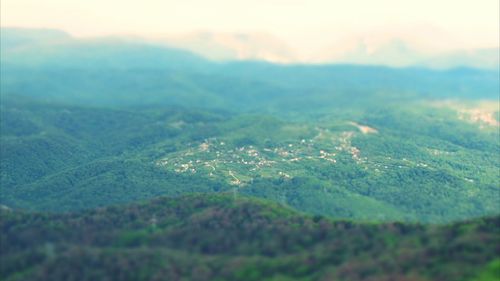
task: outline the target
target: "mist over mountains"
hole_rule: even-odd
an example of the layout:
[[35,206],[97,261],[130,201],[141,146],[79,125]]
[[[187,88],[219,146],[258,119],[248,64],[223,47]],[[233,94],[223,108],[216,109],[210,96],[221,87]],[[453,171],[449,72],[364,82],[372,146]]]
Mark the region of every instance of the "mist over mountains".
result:
[[57,210],[96,207],[154,197],[159,194],[172,196],[192,192],[220,192],[242,185],[242,194],[284,202],[306,212],[344,218],[443,221],[471,218],[497,212],[498,205],[494,195],[498,163],[496,159],[498,115],[494,104],[499,92],[498,71],[470,68],[436,70],[419,67],[398,68],[383,66],[336,64],[278,64],[262,61],[213,61],[189,51],[131,38],[110,38],[76,39],[62,32],[50,30],[8,30],[2,34],[1,75],[2,177],[6,206]]
[[436,69],[446,69],[460,67],[468,67],[484,69],[499,69],[500,51],[498,47],[474,49],[430,50],[423,48],[415,43],[402,38],[389,37],[375,44],[367,42],[366,38],[361,37],[347,40],[340,46],[332,46],[309,55],[300,55],[284,42],[270,34],[264,33],[221,33],[204,31],[149,39],[138,37],[115,36],[95,38],[77,39],[63,31],[51,29],[36,29],[2,28],[2,52],[16,52],[27,46],[38,46],[43,51],[44,47],[54,47],[82,42],[90,43],[94,42],[126,42],[130,44],[145,44],[154,47],[164,47],[184,50],[215,62],[240,61],[261,61],[284,64],[310,63],[319,64],[339,64],[378,65],[396,67],[424,67]]
[[419,50],[419,48],[401,39],[396,38],[384,42],[376,46],[371,46],[361,39],[343,51],[339,52],[330,52],[326,51],[315,59],[317,62],[324,61],[334,63],[345,63],[375,65],[385,65],[397,67],[417,66],[438,69],[445,69],[457,67],[470,67],[488,69],[498,69],[499,65],[499,48],[472,49],[444,51],[431,51]]
[[224,281],[499,281],[500,271],[500,47],[498,33],[498,3],[455,1],[246,1],[133,1],[1,0],[0,49],[0,280],[11,281],[147,281]]
[[417,67],[395,68],[380,66],[337,64],[275,64],[263,61],[250,60],[238,61],[213,61],[186,50],[131,38],[108,37],[104,38],[76,39],[63,32],[54,30],[2,29],[1,51],[2,71],[2,97],[22,96],[50,102],[83,103],[90,105],[117,105],[121,106],[168,105],[260,111],[265,110],[285,112],[281,109],[303,111],[309,109],[319,110],[371,103],[403,101],[426,98],[452,98],[495,99],[498,94],[498,70],[462,68],[439,71]]

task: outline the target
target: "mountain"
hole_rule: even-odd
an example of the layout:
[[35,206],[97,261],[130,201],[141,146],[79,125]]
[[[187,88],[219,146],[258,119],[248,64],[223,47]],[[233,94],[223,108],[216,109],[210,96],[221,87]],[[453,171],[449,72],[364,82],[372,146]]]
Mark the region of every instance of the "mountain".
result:
[[486,49],[464,50],[456,51],[429,58],[423,61],[423,65],[435,68],[442,68],[461,67],[466,66],[485,69],[500,69],[500,48],[488,48]]
[[[498,279],[500,264],[500,200],[498,190],[500,113],[498,109],[499,71],[462,67],[439,71],[422,67],[387,67],[372,65],[275,64],[262,61],[212,61],[185,50],[133,38],[77,39],[55,30],[2,30],[0,85],[0,280],[370,280],[448,280],[481,281]],[[402,62],[420,58],[403,42],[397,42],[376,54],[369,46],[359,45],[367,60],[379,65],[383,56]],[[229,52],[234,46],[245,56],[261,56],[260,45],[247,51],[245,42],[255,40],[243,36],[207,35],[211,47]],[[449,60],[435,60],[431,63],[448,64]]]
[[[110,38],[92,39],[66,38],[62,41],[46,41],[19,48],[6,49],[1,52],[1,96],[22,96],[54,102],[81,103],[98,106],[122,106],[177,105],[210,108],[236,108],[249,111],[266,109],[276,111],[291,106],[297,109],[318,109],[352,103],[354,97],[358,103],[372,103],[380,100],[379,93],[391,94],[391,99],[410,100],[425,98],[460,98],[475,99],[484,98],[495,99],[498,93],[498,71],[473,70],[461,71],[435,71],[417,68],[395,69],[373,66],[327,65],[279,65],[262,62],[232,62],[220,63],[212,62],[186,51],[129,39]],[[2,36],[7,41],[15,41],[17,37],[45,38],[31,30],[25,35],[9,32]]]
[[159,43],[163,42],[168,46],[189,50],[206,58],[217,61],[240,60],[253,60],[266,61],[276,63],[288,63],[296,61],[295,56],[291,50],[285,43],[274,37],[268,34],[262,33],[224,33],[202,32],[195,32],[183,35],[173,36],[153,41]]
[[102,38],[78,39],[56,30],[39,30],[9,29],[2,29],[2,43],[3,41],[1,56],[3,68],[13,65],[21,67],[43,68],[48,67],[79,69],[100,68],[104,69],[141,68],[165,69],[172,68],[180,69],[187,65],[195,69],[203,66],[207,61],[187,51],[160,46],[133,39],[108,37]]
[[[497,123],[486,123],[495,111],[494,104],[457,103],[443,104],[413,102],[397,103],[393,106],[378,105],[378,109],[361,104],[343,109],[339,107],[314,115],[307,111],[277,115],[261,112],[256,114],[174,106],[110,108],[43,103],[38,100],[3,99],[0,110],[1,186],[1,204],[11,207],[58,212],[93,208],[151,198],[159,195],[178,196],[190,193],[217,193],[231,190],[242,196],[266,198],[301,211],[338,218],[384,221],[448,222],[499,213],[496,184],[499,162],[495,153],[498,149]],[[485,116],[484,123],[476,115]]]
[[338,63],[369,64],[367,65],[388,65],[397,67],[401,67],[415,65],[420,61],[421,61],[424,55],[409,46],[402,40],[397,39],[375,46],[370,46],[367,42],[361,41],[356,42],[353,46],[345,48],[342,52],[336,54],[330,55],[327,52],[317,59],[319,61],[326,61]]
[[364,65],[384,65],[396,67],[404,67],[413,66],[426,67],[436,69],[449,69],[459,67],[472,67],[482,69],[498,70],[500,67],[500,48],[473,49],[469,50],[427,50],[401,39],[396,38],[375,44],[362,40],[352,42],[348,42],[341,49],[335,46],[328,50],[323,51],[313,59],[313,61],[320,62],[357,64]]
[[[429,47],[402,37],[390,37],[383,40],[375,40],[373,35],[365,38],[348,39],[309,57],[302,58],[290,47],[278,38],[266,33],[232,33],[198,32],[147,39],[136,37],[112,37],[77,39],[60,30],[44,29],[1,28],[2,39],[1,48],[4,54],[2,60],[8,61],[13,57],[26,62],[40,62],[41,58],[55,53],[66,52],[63,61],[72,61],[67,57],[84,55],[91,59],[96,46],[107,47],[126,57],[130,57],[126,63],[136,62],[138,66],[151,67],[152,64],[141,65],[139,61],[152,60],[158,55],[159,65],[166,60],[188,59],[190,55],[216,62],[257,61],[284,64],[300,64],[304,63],[374,65],[396,67],[423,67],[437,69],[449,69],[459,67],[468,67],[498,71],[500,59],[500,48],[466,49],[444,49],[437,43]],[[189,64],[179,64],[176,66],[197,65],[192,57]],[[173,54],[164,59],[166,51]],[[119,66],[121,61],[116,61],[113,66]],[[112,62],[104,62],[105,66]],[[438,37],[445,36],[434,34]],[[94,62],[90,59],[89,64]]]
[[3,26],[0,30],[0,35],[2,38],[0,45],[2,52],[25,47],[31,47],[36,46],[40,44],[44,44],[64,42],[70,40],[71,36],[63,31],[54,29],[35,29],[13,28],[3,28]]
[[500,222],[498,217],[438,226],[393,223],[379,224],[366,224],[347,221],[334,221],[318,216],[306,216],[264,201],[234,198],[230,195],[212,196],[191,196],[173,199],[163,198],[121,207],[112,207],[80,213],[60,214],[43,214],[4,209],[0,209],[1,247],[1,276],[7,280],[126,280],[295,280],[454,280],[493,280],[499,269]]
[[[336,218],[379,221],[448,222],[498,214],[497,173],[500,163],[496,156],[499,147],[497,98],[499,90],[498,72],[465,68],[440,71],[418,68],[392,68],[376,66],[334,65],[284,65],[261,62],[211,62],[186,51],[124,39],[74,39],[61,35],[65,41],[32,44],[2,52],[0,127],[0,180],[1,204],[11,207],[59,212],[122,204],[158,196],[179,196],[191,193],[217,193],[231,190],[242,196],[265,198],[304,212]],[[51,38],[59,36],[34,36],[32,31],[20,37]]]
[[[77,55],[85,51],[90,54],[96,43],[116,49],[120,53],[120,46],[129,45],[136,47],[151,48],[140,51],[142,53],[157,54],[154,49],[161,49],[172,52],[176,51],[177,56],[186,57],[180,49],[214,61],[256,60],[280,63],[289,63],[295,61],[292,51],[280,40],[268,34],[262,33],[222,33],[200,32],[190,33],[183,35],[172,36],[156,39],[144,39],[136,37],[112,37],[77,39],[62,31],[53,29],[1,28],[2,40],[1,48],[3,52],[10,52],[4,59],[16,54],[20,56],[31,48],[31,52],[51,53],[58,52],[62,49],[76,51],[80,53],[71,53],[67,55]],[[134,58],[137,62],[142,58]],[[133,55],[129,51],[126,55]],[[80,46],[76,45],[78,41]]]

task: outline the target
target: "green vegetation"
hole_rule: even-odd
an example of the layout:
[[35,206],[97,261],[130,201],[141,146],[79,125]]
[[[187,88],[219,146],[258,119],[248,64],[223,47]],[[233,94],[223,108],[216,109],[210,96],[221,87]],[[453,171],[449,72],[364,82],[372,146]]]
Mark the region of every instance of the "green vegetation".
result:
[[47,104],[33,102],[4,100],[1,111],[2,145],[1,178],[2,204],[29,209],[57,211],[85,209],[165,195],[174,196],[195,192],[220,192],[233,189],[236,194],[266,198],[308,213],[361,220],[443,222],[497,214],[500,206],[498,195],[499,144],[495,126],[486,124],[482,129],[479,124],[459,119],[460,115],[454,110],[415,103],[408,104],[406,108],[389,106],[379,111],[361,111],[357,113],[331,112],[301,120],[280,118],[264,114],[254,115],[180,108],[113,109]]
[[115,280],[381,280],[470,280],[475,277],[484,280],[496,275],[499,254],[500,222],[498,217],[440,226],[395,223],[377,224],[365,224],[346,221],[332,221],[320,216],[305,216],[275,204],[242,198],[234,200],[231,195],[199,195],[173,199],[163,198],[124,207],[111,207],[81,213],[52,215],[6,210],[1,210],[2,251],[1,275],[4,280]]
[[29,280],[421,280],[495,280],[499,271],[500,146],[498,98],[499,72],[468,69],[437,71],[414,68],[399,69],[342,65],[275,65],[261,62],[213,63],[183,51],[120,40],[77,40],[59,32],[2,30],[0,88],[0,280]]

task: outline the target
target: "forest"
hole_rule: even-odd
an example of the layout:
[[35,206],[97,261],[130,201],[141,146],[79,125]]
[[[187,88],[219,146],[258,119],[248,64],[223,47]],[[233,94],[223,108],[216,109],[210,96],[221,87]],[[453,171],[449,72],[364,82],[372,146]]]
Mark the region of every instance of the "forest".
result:
[[1,225],[3,246],[1,274],[5,280],[169,280],[406,280],[439,280],[443,281],[478,280],[495,280],[500,270],[499,248],[500,242],[499,216],[437,226],[417,224],[389,223],[378,224],[329,219],[322,216],[308,216],[276,204],[256,199],[235,198],[230,194],[192,195],[179,198],[160,198],[120,207],[109,207],[76,214],[58,214],[32,213],[1,209]]
[[480,124],[460,119],[460,114],[450,108],[435,107],[416,102],[409,104],[406,108],[389,106],[379,111],[360,111],[357,115],[335,111],[314,117],[288,118],[266,114],[240,113],[178,107],[119,109],[47,104],[36,101],[10,101],[6,98],[2,104],[1,117],[2,134],[1,139],[1,203],[9,207],[45,211],[74,211],[150,198],[160,195],[177,196],[193,192],[214,193],[232,190],[242,195],[268,199],[308,213],[346,219],[425,222],[446,222],[497,214],[500,204],[498,195],[499,143],[495,125]]
[[140,42],[115,39],[83,40],[55,31],[26,31],[2,29],[0,85],[0,280],[12,281],[33,280],[310,280],[495,281],[500,275],[500,155],[499,69],[456,68],[440,70],[417,67],[396,68],[383,66],[311,64],[275,64],[261,61],[215,62],[182,50]]

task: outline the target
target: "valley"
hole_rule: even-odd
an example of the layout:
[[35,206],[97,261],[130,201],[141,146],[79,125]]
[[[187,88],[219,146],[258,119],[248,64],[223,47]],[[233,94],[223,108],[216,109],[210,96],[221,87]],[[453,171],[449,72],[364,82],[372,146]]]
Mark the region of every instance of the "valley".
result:
[[[178,196],[192,192],[222,192],[230,190],[237,195],[265,198],[307,213],[329,216],[335,218],[390,221],[395,220],[429,222],[446,222],[493,214],[498,210],[497,170],[500,165],[494,151],[498,149],[497,125],[490,125],[485,129],[461,119],[457,113],[412,102],[404,114],[401,107],[388,107],[382,112],[361,111],[348,119],[342,111],[325,112],[316,117],[285,118],[268,114],[223,113],[211,110],[153,109],[119,111],[77,107],[18,104],[4,104],[2,123],[3,129],[2,205],[50,211],[76,210],[130,202],[134,200],[151,198],[159,195]],[[25,145],[30,146],[34,153],[26,154]],[[55,157],[47,158],[44,153],[50,153]],[[459,138],[465,134],[475,138]]]
[[[189,52],[148,41],[118,37],[88,38],[73,37],[61,30],[2,29],[0,45],[0,281],[188,280],[351,281],[497,281],[500,274],[500,149],[499,68],[475,68],[461,67],[437,70],[416,65],[406,67],[336,64],[277,64],[261,61],[214,61]],[[270,56],[249,48],[248,57]],[[236,36],[239,48],[252,37]],[[220,38],[214,38],[204,46],[216,47]],[[489,66],[491,49],[481,63]],[[208,41],[212,33],[203,33]]]

